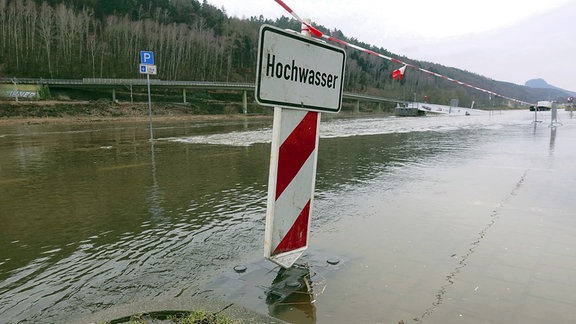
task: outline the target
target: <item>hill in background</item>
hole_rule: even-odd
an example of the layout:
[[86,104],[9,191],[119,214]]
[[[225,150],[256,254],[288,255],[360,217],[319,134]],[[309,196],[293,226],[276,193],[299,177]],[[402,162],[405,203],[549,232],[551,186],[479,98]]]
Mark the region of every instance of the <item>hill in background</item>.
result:
[[[262,16],[243,19],[228,16],[225,11],[210,5],[207,1],[189,0],[35,0],[0,1],[0,67],[0,77],[59,79],[105,78],[141,78],[138,68],[140,50],[154,51],[157,63],[158,78],[166,80],[220,81],[229,82],[254,82],[259,29],[263,23],[294,30],[300,30],[300,22],[284,16],[273,21]],[[344,35],[342,31],[316,25],[323,33],[378,53],[395,58],[421,68],[501,95],[496,97],[468,87],[412,69],[408,69],[403,81],[392,79],[392,71],[399,68],[399,64],[350,48],[345,48],[347,55],[344,91],[375,95],[404,100],[422,100],[426,96],[431,103],[446,104],[456,97],[462,106],[470,106],[473,101],[477,107],[520,106],[504,97],[530,102],[545,100],[565,101],[568,95],[558,88],[536,88],[493,80],[471,72],[434,63],[414,60]]]
[[548,84],[544,79],[539,78],[537,79],[528,80],[525,84],[526,87],[549,90],[552,98],[563,95],[566,97],[572,96],[572,97],[576,96],[576,92],[574,92],[567,90]]

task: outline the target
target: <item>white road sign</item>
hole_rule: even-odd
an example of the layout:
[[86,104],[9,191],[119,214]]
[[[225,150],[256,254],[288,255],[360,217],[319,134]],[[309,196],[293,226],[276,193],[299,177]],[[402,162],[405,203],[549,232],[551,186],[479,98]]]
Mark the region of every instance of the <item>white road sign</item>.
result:
[[140,64],[139,69],[140,67],[140,73],[143,74],[156,75],[157,73],[157,69],[156,65]]
[[263,105],[326,112],[339,112],[341,107],[346,54],[343,49],[322,42],[296,33],[265,25],[260,30],[256,93],[256,100]]

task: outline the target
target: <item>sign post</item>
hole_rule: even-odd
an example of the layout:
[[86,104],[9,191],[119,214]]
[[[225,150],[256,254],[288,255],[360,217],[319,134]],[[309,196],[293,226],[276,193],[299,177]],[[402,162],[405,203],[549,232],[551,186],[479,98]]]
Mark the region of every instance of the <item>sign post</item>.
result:
[[17,104],[18,102],[18,88],[17,83],[15,78],[13,78],[12,81],[14,85],[15,100]]
[[149,51],[141,51],[140,54],[141,64],[139,65],[139,69],[141,74],[146,74],[147,79],[148,101],[149,110],[150,128],[150,141],[153,141],[153,136],[152,115],[151,97],[150,84],[150,80],[149,75],[157,75],[156,65],[154,65],[154,56],[153,52]]
[[338,113],[341,107],[345,60],[345,51],[296,33],[264,25],[260,31],[256,92],[256,99],[259,104],[274,107],[273,138],[272,138],[264,248],[264,257],[285,268],[291,267],[307,248],[314,194],[319,137],[320,112]]

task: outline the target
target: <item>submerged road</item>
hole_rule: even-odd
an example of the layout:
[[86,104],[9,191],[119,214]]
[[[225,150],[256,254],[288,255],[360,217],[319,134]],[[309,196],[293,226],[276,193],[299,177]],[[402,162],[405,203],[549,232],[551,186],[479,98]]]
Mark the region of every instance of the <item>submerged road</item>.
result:
[[[556,127],[550,127],[550,114],[539,113],[540,123],[533,123],[534,114],[527,111],[511,111],[479,116],[443,116],[419,118],[345,118],[322,116],[316,189],[309,251],[303,257],[313,295],[286,297],[277,289],[283,275],[276,266],[263,260],[262,251],[271,132],[269,121],[171,121],[155,125],[157,139],[151,149],[146,123],[105,123],[74,125],[14,125],[0,128],[0,319],[5,323],[81,321],[89,317],[97,322],[157,308],[204,307],[203,300],[230,309],[246,309],[266,316],[297,323],[487,323],[566,323],[575,322],[576,289],[576,200],[573,192],[576,187],[576,118],[560,110]],[[232,270],[239,265],[247,268],[241,273]]]

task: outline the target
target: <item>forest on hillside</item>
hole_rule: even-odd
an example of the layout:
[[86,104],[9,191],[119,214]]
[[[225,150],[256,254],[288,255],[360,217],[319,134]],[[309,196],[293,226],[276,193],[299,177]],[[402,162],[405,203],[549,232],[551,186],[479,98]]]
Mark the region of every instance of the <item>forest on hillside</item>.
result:
[[[184,0],[0,0],[0,77],[81,79],[86,78],[141,78],[138,68],[140,50],[154,51],[158,73],[157,78],[164,80],[184,80],[238,82],[254,82],[259,30],[263,23],[295,30],[300,30],[300,24],[292,18],[282,17],[273,21],[262,16],[243,19],[228,16],[223,8],[217,8],[206,1]],[[408,69],[402,81],[393,80],[391,73],[400,65],[354,49],[346,48],[347,56],[344,90],[407,100],[421,100],[426,95],[432,103],[447,104],[451,98],[458,98],[462,106],[470,105],[475,100],[477,107],[503,106],[511,104],[506,100],[469,88],[412,69]],[[347,38],[341,30],[317,26],[322,32],[345,41],[475,86],[521,100],[534,102],[539,96],[533,89],[492,80],[473,73],[428,62],[413,61],[352,38]]]

